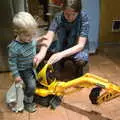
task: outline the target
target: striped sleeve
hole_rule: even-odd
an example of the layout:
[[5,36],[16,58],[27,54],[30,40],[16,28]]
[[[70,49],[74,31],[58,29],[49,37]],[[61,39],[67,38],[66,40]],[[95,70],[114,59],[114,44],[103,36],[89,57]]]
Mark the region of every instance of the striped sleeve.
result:
[[13,77],[17,77],[20,76],[18,71],[17,64],[17,55],[15,51],[12,47],[9,47],[8,50],[8,60],[9,68],[12,73]]

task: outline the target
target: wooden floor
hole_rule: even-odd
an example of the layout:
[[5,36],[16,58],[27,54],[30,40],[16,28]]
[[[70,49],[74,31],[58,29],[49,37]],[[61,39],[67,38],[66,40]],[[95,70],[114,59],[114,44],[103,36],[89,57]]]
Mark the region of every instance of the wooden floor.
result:
[[[120,97],[118,97],[108,102],[102,104],[98,106],[94,105],[92,105],[88,97],[90,92],[90,89],[85,88],[80,91],[64,97],[62,105],[58,107],[54,111],[49,109],[50,108],[46,108],[38,106],[36,112],[31,114],[25,111],[22,113],[14,113],[10,111],[7,107],[5,103],[5,94],[8,89],[12,83],[13,81],[11,76],[10,73],[0,73],[0,120],[48,120],[73,120],[120,120]],[[90,73],[92,73],[107,79],[115,84],[120,85],[120,45],[114,46],[109,45],[111,46],[107,47],[106,46],[99,51],[99,54],[90,56],[90,60],[89,64],[90,68]]]

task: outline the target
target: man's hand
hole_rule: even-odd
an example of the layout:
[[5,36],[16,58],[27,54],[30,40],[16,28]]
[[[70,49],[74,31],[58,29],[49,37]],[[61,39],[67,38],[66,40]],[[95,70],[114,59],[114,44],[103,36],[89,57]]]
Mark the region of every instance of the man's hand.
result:
[[37,38],[36,40],[41,43],[44,41],[48,40],[49,39],[45,36],[47,35],[43,35],[43,36]]
[[53,64],[59,61],[63,58],[63,56],[61,52],[59,52],[54,54],[53,54],[48,61],[47,64]]
[[43,54],[37,53],[39,54],[36,54],[33,60],[33,65],[36,69],[37,67],[42,60],[44,59],[45,55]]

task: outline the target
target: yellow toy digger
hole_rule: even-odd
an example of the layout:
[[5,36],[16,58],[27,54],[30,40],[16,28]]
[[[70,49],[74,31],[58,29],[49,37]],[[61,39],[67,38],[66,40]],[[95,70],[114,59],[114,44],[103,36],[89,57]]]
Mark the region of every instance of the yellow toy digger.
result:
[[[47,64],[42,68],[42,70],[37,74],[36,78],[37,77],[39,84],[43,86],[42,88],[36,88],[35,93],[35,94],[44,98],[45,97],[51,95],[59,96],[63,96],[65,95],[76,91],[77,88],[79,90],[86,87],[87,88],[92,88],[90,87],[94,88],[92,89],[90,94],[89,97],[93,105],[94,104],[100,104],[106,101],[108,101],[114,98],[119,96],[120,94],[120,86],[110,83],[108,80],[98,76],[88,73],[84,75],[81,77],[71,80],[67,82],[57,81],[55,77],[54,76],[54,70],[52,66]],[[102,92],[101,96],[100,93],[102,91],[104,90],[104,93]],[[72,90],[69,88],[74,88]],[[71,91],[67,91],[70,89]]]

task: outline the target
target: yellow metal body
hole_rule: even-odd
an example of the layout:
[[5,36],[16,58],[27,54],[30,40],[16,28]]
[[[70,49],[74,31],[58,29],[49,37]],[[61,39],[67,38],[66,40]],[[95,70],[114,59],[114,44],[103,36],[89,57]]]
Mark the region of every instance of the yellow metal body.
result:
[[[67,82],[57,81],[55,78],[51,84],[49,84],[47,83],[47,79],[46,72],[48,68],[51,68],[53,70],[52,66],[51,66],[47,64],[43,67],[43,68],[38,74],[37,76],[39,80],[40,78],[40,84],[44,85],[46,87],[44,88],[36,88],[35,93],[36,94],[43,97],[50,95],[55,95],[59,96],[63,95],[62,96],[69,93],[76,91],[77,90],[74,90],[78,88],[80,88],[79,91],[82,88],[90,88],[96,86],[98,86],[104,89],[105,92],[102,95],[97,98],[97,103],[99,104],[103,102],[108,101],[120,95],[120,86],[110,83],[108,80],[101,77],[97,76],[93,74],[88,73],[84,75],[81,77],[71,80]],[[73,89],[71,89],[70,88],[73,88],[75,88]],[[70,90],[69,92],[69,88],[70,89]]]

